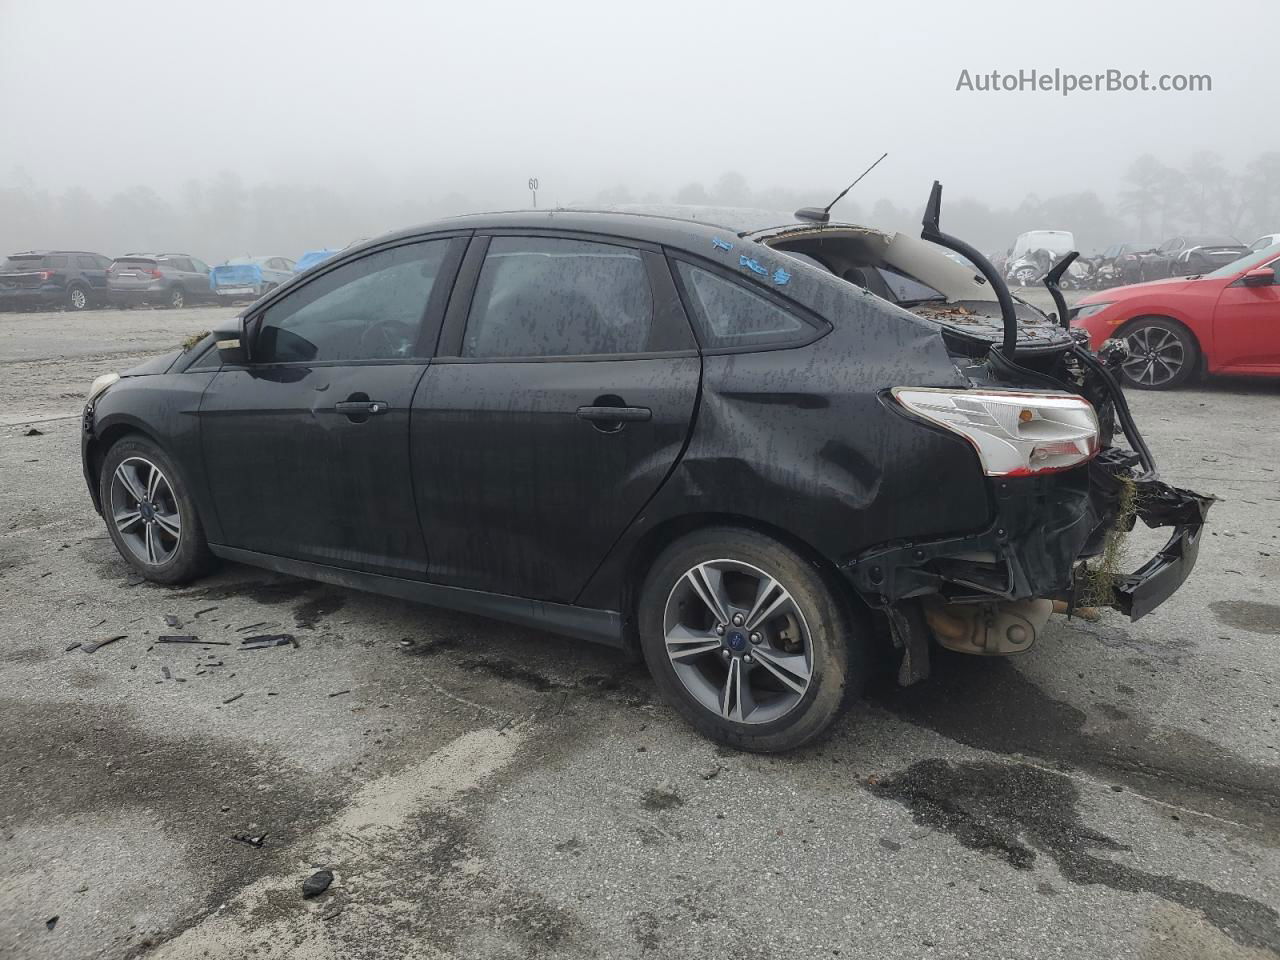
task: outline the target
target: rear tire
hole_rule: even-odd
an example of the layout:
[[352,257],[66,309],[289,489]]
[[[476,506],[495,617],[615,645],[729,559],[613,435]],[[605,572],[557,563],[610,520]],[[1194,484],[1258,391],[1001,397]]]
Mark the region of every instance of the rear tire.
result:
[[1174,389],[1187,383],[1195,374],[1199,364],[1200,352],[1195,339],[1187,329],[1175,321],[1154,317],[1133,320],[1121,330],[1120,335],[1129,345],[1130,357],[1121,364],[1121,371],[1125,384],[1139,389],[1155,390]]
[[77,284],[74,284],[68,288],[65,304],[68,310],[77,311],[82,311],[88,308],[90,304],[88,292],[84,287]]
[[166,306],[171,309],[180,309],[184,307],[185,303],[185,295],[183,290],[179,287],[173,287],[170,291],[166,299]]
[[115,443],[104,456],[99,477],[99,498],[110,537],[123,558],[143,577],[153,582],[169,585],[185,583],[208,572],[214,563],[196,508],[184,479],[175,465],[158,445],[140,435],[130,435]]
[[641,651],[663,697],[701,734],[732,747],[759,753],[792,750],[820,736],[838,716],[848,697],[861,689],[866,673],[867,630],[855,631],[849,610],[816,566],[776,540],[751,530],[720,527],[697,531],[673,543],[654,561],[641,591],[637,611]]

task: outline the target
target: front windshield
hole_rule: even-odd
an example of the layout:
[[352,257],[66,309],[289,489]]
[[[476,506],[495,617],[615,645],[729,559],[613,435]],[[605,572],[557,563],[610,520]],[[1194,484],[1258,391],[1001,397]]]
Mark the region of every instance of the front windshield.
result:
[[1250,253],[1215,270],[1210,273],[1203,275],[1207,278],[1216,279],[1224,279],[1246,270],[1251,269],[1280,255],[1280,242],[1261,250]]

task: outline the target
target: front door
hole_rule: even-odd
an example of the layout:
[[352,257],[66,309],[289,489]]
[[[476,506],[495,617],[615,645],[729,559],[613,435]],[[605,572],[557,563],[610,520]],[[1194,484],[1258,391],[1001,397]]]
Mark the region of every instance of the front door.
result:
[[[1215,309],[1213,332],[1216,369],[1234,369],[1243,372],[1270,372],[1280,369],[1280,283],[1258,286],[1246,286],[1238,280],[1223,289]],[[1261,265],[1280,271],[1280,258]]]
[[571,602],[675,464],[691,427],[702,367],[666,264],[659,254],[618,243],[556,237],[502,236],[472,241],[484,258],[469,311],[451,308],[440,356],[426,373],[415,397],[411,428],[413,468],[424,535],[431,550],[430,579],[446,584],[552,601]]
[[410,402],[428,361],[463,240],[437,239],[404,244],[363,255],[324,273],[248,318],[246,328],[251,344],[251,362],[242,368],[221,370],[201,400],[200,419],[205,465],[226,545],[266,554],[392,575],[422,577],[428,562],[414,503],[408,450]]

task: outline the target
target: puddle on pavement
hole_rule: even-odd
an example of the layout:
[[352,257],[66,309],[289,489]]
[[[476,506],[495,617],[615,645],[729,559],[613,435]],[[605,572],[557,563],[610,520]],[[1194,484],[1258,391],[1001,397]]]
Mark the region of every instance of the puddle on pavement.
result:
[[1226,626],[1254,633],[1276,636],[1280,634],[1280,605],[1251,601],[1223,600],[1211,602],[1208,606],[1219,622]]
[[[948,833],[966,847],[1003,860],[1018,869],[1030,869],[1040,853],[1051,858],[1064,878],[1077,885],[1100,885],[1126,893],[1148,893],[1203,914],[1208,921],[1242,945],[1280,951],[1280,914],[1249,897],[1221,891],[1197,882],[1146,871],[1122,862],[1129,846],[1084,825],[1078,812],[1079,792],[1070,778],[1029,765],[992,762],[953,763],[939,758],[917,762],[898,774],[883,778],[870,790],[899,802],[910,811],[917,824]],[[1119,854],[1115,859],[1092,851]]]
[[[1102,730],[1085,730],[1089,717],[1083,710],[1048,696],[1007,660],[990,660],[957,654],[937,657],[934,675],[928,682],[878,693],[876,703],[903,720],[927,728],[970,747],[1003,754],[1023,754],[1082,769],[1109,782],[1124,782],[1145,795],[1248,824],[1259,831],[1263,842],[1280,845],[1280,770],[1234,757],[1222,745],[1189,732],[1155,727],[1134,714],[1133,701],[1098,712],[1108,720]],[[1079,680],[1081,686],[1097,695],[1108,689],[1105,677]]]
[[330,590],[326,590],[317,596],[308,598],[294,607],[293,612],[296,627],[300,629],[315,629],[319,623],[334,613],[342,609],[345,603],[345,597],[339,593]]

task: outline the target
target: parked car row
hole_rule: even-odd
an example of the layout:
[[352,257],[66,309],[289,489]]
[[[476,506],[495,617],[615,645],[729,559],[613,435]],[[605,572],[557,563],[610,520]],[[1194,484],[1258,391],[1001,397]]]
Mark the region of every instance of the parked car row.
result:
[[0,266],[0,309],[61,308],[76,311],[105,306],[127,307],[145,305],[179,308],[194,302],[229,302],[258,299],[298,273],[326,260],[340,251],[326,249],[307,252],[297,261],[281,256],[242,257],[212,268],[198,258],[185,253],[132,253],[113,259],[95,252],[67,250],[28,251],[11,255]]
[[[1249,252],[1263,250],[1280,242],[1280,233],[1263,235],[1247,245],[1234,238],[1220,235],[1178,235],[1161,242],[1134,240],[1113,244],[1092,257],[1079,257],[1061,284],[1067,289],[1105,289],[1120,285],[1172,277],[1202,275],[1233,262]],[[990,257],[1011,285],[1027,286],[1040,283],[1054,263],[1075,247],[1074,237],[1068,230],[1036,230],[1022,233],[1007,250]]]

